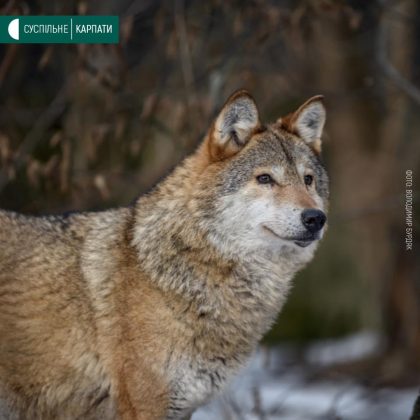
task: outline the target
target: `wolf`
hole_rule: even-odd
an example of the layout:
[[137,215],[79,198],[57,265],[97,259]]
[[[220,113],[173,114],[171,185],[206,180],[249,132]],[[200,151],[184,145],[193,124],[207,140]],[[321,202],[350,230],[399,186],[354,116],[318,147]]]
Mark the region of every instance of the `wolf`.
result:
[[153,420],[190,418],[194,410],[224,388],[230,379],[244,364],[274,321],[286,299],[293,275],[310,261],[325,231],[328,206],[328,177],[321,160],[321,139],[326,113],[321,95],[311,98],[294,112],[270,124],[262,125],[254,98],[243,89],[233,94],[221,109],[199,147],[150,192],[142,196],[131,206],[100,212],[83,212],[57,216],[32,217],[0,210],[0,419],[92,419]]

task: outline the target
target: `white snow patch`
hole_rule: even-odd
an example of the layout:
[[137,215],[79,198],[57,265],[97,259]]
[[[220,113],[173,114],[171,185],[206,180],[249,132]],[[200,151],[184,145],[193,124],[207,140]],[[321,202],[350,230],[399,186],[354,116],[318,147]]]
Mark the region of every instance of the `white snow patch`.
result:
[[236,378],[224,394],[195,412],[191,420],[273,420],[277,419],[288,420],[330,420],[339,418],[341,420],[392,420],[409,418],[419,389],[370,389],[350,380],[329,381],[325,380],[308,380],[308,375],[314,366],[323,366],[333,363],[354,360],[374,353],[378,350],[380,343],[378,336],[368,331],[339,340],[328,340],[316,343],[308,348],[304,356],[309,364],[303,365],[290,364],[290,360],[293,352],[289,346],[282,346],[273,349],[261,348],[253,357],[248,365]]

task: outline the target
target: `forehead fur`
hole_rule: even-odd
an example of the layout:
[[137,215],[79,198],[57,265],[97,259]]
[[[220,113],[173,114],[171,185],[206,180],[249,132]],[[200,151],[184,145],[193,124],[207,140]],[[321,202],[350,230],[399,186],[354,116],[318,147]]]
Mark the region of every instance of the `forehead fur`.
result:
[[231,193],[237,190],[243,185],[251,180],[255,173],[260,168],[281,167],[287,183],[293,184],[302,182],[298,173],[297,166],[303,166],[313,172],[317,179],[317,189],[320,197],[328,197],[327,183],[328,181],[325,169],[318,155],[303,141],[296,136],[282,129],[275,125],[266,126],[264,130],[254,136],[244,148],[236,155],[227,161],[222,175],[224,179],[222,182],[224,193]]

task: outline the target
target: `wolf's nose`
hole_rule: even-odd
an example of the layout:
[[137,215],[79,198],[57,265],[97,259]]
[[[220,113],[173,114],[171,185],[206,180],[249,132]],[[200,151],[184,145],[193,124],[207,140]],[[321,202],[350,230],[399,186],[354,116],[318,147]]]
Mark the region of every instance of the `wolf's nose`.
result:
[[321,230],[324,225],[326,221],[326,215],[322,211],[315,209],[307,209],[302,212],[301,217],[303,225],[313,234]]

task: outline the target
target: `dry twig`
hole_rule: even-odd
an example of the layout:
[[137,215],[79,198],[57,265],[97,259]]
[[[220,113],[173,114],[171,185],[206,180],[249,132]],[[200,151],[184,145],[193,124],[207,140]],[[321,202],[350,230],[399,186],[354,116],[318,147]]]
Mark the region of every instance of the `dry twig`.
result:
[[376,41],[377,61],[382,71],[394,84],[417,104],[420,105],[420,89],[404,77],[394,66],[389,59],[387,52],[388,30],[388,24],[386,16],[385,8],[388,2],[387,0],[382,0],[381,3],[383,8],[381,17],[380,18]]
[[[63,112],[67,101],[67,83],[65,83],[46,109],[40,116],[32,128],[25,137],[22,142],[17,153],[14,163],[14,168],[16,172],[23,166],[26,160],[27,156],[31,154],[34,149],[45,133]],[[0,173],[0,193],[10,181],[5,170],[1,170]]]

